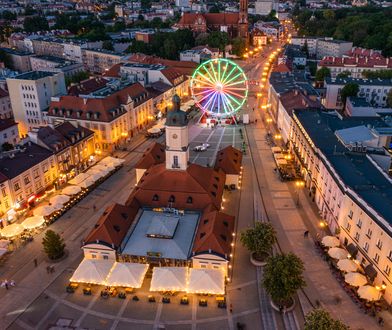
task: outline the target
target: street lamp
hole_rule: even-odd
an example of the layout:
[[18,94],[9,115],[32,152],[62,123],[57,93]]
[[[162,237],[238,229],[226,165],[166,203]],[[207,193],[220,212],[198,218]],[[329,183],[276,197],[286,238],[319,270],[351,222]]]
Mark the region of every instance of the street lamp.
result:
[[277,140],[281,140],[282,136],[279,134],[275,134],[274,138]]
[[298,208],[299,204],[299,190],[305,186],[305,182],[300,180],[298,181],[296,181],[296,205]]

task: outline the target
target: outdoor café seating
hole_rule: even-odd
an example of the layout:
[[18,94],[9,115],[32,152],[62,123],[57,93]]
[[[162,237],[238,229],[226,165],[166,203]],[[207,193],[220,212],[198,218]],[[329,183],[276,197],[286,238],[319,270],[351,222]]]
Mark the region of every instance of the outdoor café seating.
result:
[[66,292],[69,293],[74,293],[75,291],[79,286],[79,284],[75,283],[69,283],[69,284],[66,288]]
[[100,294],[100,296],[104,299],[110,298],[109,297],[109,293],[107,289],[103,290],[102,290]]
[[208,304],[206,299],[200,299],[199,302],[199,306],[203,307],[207,307]]
[[118,294],[118,298],[121,299],[125,299],[126,297],[126,296],[125,292],[119,292]]
[[171,301],[169,297],[163,297],[162,299],[162,303],[166,303],[164,304],[170,303],[170,301]]
[[189,304],[189,300],[187,296],[183,296],[180,301],[180,304],[183,305],[187,305]]
[[138,295],[137,297],[136,295],[132,297],[132,300],[135,301],[139,301]]
[[83,288],[83,294],[86,295],[92,295],[92,291],[90,287],[86,287],[88,288]]
[[156,302],[156,300],[154,296],[150,295],[148,297],[148,301],[152,303],[155,302]]

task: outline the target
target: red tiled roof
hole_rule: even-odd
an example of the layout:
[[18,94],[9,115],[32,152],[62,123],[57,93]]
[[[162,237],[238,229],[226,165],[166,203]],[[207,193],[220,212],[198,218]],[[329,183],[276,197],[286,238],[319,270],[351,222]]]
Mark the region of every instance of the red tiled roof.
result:
[[98,78],[93,78],[85,80],[76,85],[70,86],[68,89],[68,95],[78,96],[82,94],[83,95],[89,94],[104,87],[105,87],[108,82],[108,80],[104,78],[100,77],[96,77]]
[[176,69],[169,67],[164,69],[163,68],[160,72],[167,78],[170,83],[174,85],[179,85],[175,83],[178,81],[181,79],[181,83],[184,79],[183,74],[176,70]]
[[[167,206],[172,195],[176,198],[173,207],[186,209],[203,210],[210,205],[219,211],[221,202],[225,180],[225,175],[223,171],[192,164],[184,171],[166,169],[166,164],[159,164],[153,166],[146,171],[140,180],[135,190],[131,195],[128,200],[132,200],[133,197],[142,205],[154,207]],[[192,203],[188,203],[188,197],[192,197]],[[158,195],[158,200],[153,200],[154,195]]]
[[135,166],[136,169],[149,169],[151,166],[165,162],[165,147],[161,144],[156,142],[153,146],[147,149],[146,150],[142,157],[137,163]]
[[193,245],[193,252],[197,254],[210,251],[218,254],[226,258],[229,258],[231,247],[231,243],[233,239],[234,225],[235,217],[217,211],[207,212],[209,211],[203,213],[200,219],[198,228]]
[[339,67],[354,67],[377,68],[387,68],[392,69],[392,57],[388,58],[382,58],[384,57],[379,58],[365,57],[334,57],[328,56],[330,57],[325,57],[319,62],[318,66]]
[[273,68],[273,72],[291,72],[291,70],[286,63],[282,63],[280,64],[279,64]]
[[377,50],[361,48],[362,47],[353,47],[347,54],[348,56],[357,57],[362,57],[379,58],[383,58],[381,51]]
[[111,77],[116,78],[120,77],[120,69],[123,64],[124,63],[118,63],[114,65],[109,69],[110,70],[104,72],[103,75],[103,76],[107,77]]
[[121,243],[128,231],[139,209],[138,205],[129,206],[125,206],[118,204],[113,204],[106,209],[95,226],[85,239],[85,244],[98,242],[105,243],[115,248],[119,247]]
[[[139,83],[135,83],[120,90],[104,98],[84,98],[76,96],[61,96],[59,101],[52,101],[48,113],[49,116],[57,116],[77,119],[81,119],[104,122],[109,122],[126,112],[121,107],[122,104],[126,104],[129,97],[133,99],[137,105],[138,104],[142,103],[149,98],[147,90]],[[97,114],[98,118],[91,116],[87,119],[87,113],[93,114]],[[71,111],[70,116],[66,115],[67,110]],[[63,111],[62,116],[58,111]],[[78,118],[77,113],[81,113]],[[114,111],[118,109],[117,113]]]
[[215,169],[221,169],[227,174],[239,175],[240,171],[241,171],[242,157],[242,152],[237,149],[231,146],[227,146],[227,147],[223,149],[218,152],[217,157],[215,164]]
[[290,90],[280,96],[280,101],[282,104],[285,110],[291,115],[294,109],[303,108],[317,108],[322,107],[321,103],[319,101],[310,99],[310,98],[305,95],[304,95],[298,90]]
[[212,52],[219,52],[219,48],[216,48],[210,47],[207,45],[201,45],[199,46],[194,47],[190,50],[200,50],[207,49]]

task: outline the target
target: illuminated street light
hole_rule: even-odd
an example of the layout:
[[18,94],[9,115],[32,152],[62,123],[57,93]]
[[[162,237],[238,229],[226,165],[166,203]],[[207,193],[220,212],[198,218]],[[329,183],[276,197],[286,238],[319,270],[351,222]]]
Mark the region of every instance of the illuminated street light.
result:
[[267,118],[266,121],[268,123],[272,123],[272,119],[271,118]]

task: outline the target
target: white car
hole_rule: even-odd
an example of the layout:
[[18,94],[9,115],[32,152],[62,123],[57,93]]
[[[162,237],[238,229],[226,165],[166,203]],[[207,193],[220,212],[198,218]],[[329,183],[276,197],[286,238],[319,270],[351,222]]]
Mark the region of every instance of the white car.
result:
[[203,143],[201,146],[206,148],[207,150],[210,146],[210,144],[206,143]]
[[206,146],[200,145],[193,148],[194,151],[199,152],[205,151],[208,149],[205,147]]

